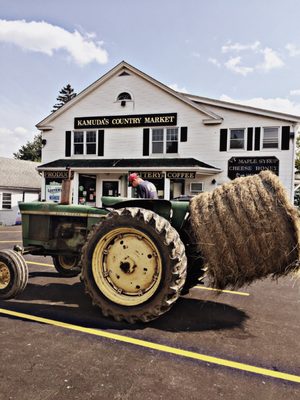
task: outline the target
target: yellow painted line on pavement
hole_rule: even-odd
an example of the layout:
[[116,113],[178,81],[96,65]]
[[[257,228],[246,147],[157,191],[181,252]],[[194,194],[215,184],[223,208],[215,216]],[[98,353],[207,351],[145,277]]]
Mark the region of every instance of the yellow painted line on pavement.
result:
[[26,259],[26,263],[29,264],[44,266],[50,267],[54,267],[54,265],[52,264],[43,263],[39,262],[27,261]]
[[22,233],[21,229],[20,231],[10,230],[5,231],[0,229],[0,233]]
[[217,289],[206,287],[199,286],[195,286],[195,288],[204,290],[215,291],[221,293],[227,293],[239,295],[244,296],[250,296],[250,294],[245,292],[240,292],[228,290],[223,290]]
[[300,383],[300,376],[290,374],[263,368],[228,360],[210,356],[194,352],[146,341],[109,332],[80,326],[49,319],[4,309],[0,308],[0,313],[15,317],[50,325],[84,333],[121,342],[127,343],[138,346],[162,352],[213,364],[227,367],[260,375],[262,375],[288,381]]
[[23,241],[21,240],[12,240],[8,241],[0,241],[0,243],[18,243],[16,242],[20,243]]

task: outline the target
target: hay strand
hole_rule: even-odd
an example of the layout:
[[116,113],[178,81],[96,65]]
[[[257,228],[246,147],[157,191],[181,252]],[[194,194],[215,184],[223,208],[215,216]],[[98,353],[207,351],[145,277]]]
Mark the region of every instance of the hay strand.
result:
[[197,195],[191,200],[190,209],[191,228],[196,238],[200,253],[202,254],[210,283],[214,288],[223,289],[227,287],[236,289],[252,282],[269,276],[276,278],[286,275],[299,269],[300,231],[299,215],[296,209],[291,205],[285,190],[278,177],[269,171],[264,171],[257,175],[238,178],[217,188],[212,192],[207,192]]

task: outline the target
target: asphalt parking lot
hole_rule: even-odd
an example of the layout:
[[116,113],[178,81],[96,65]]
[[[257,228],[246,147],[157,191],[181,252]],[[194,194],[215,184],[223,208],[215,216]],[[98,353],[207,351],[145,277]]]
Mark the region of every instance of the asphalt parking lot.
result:
[[[50,258],[26,256],[30,273],[29,282],[24,292],[16,299],[0,302],[0,316],[1,320],[0,339],[1,354],[0,373],[1,383],[0,400],[97,399],[194,399],[296,400],[300,398],[300,277],[288,277],[277,281],[265,280],[235,292],[228,291],[217,294],[207,286],[196,287],[187,295],[180,298],[171,311],[151,323],[130,325],[113,321],[102,316],[101,312],[91,304],[78,277],[68,279],[59,277]],[[14,244],[21,244],[21,226],[11,227],[0,227],[0,249],[13,248]]]

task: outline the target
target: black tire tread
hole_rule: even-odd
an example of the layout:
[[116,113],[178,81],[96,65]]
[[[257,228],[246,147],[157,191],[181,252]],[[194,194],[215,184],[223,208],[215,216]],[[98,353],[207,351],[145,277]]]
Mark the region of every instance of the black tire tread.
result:
[[94,237],[101,228],[101,224],[95,225],[89,234],[87,240],[82,249],[82,256],[81,260],[83,279],[85,286],[86,293],[91,297],[93,304],[97,305],[105,316],[111,317],[118,321],[124,320],[130,323],[135,323],[140,321],[147,322],[157,318],[169,310],[178,298],[185,282],[186,274],[186,263],[185,248],[177,232],[166,219],[149,210],[138,208],[125,208],[114,210],[107,216],[107,220],[116,218],[126,215],[135,220],[140,220],[151,225],[164,243],[170,250],[170,258],[172,281],[165,290],[163,299],[155,304],[148,304],[149,307],[135,313],[126,313],[118,312],[100,299],[95,293],[89,280],[86,267],[88,261],[87,254],[90,240]]
[[26,286],[28,282],[28,267],[25,260],[21,254],[13,250],[10,249],[0,250],[0,256],[3,255],[6,260],[10,265],[9,266],[12,270],[13,277],[14,281],[9,291],[0,293],[0,299],[8,299],[13,298],[17,296],[22,293]]

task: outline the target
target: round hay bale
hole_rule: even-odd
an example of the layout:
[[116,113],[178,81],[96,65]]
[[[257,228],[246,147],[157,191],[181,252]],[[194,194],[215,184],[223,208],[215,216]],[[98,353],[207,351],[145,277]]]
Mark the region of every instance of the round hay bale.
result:
[[190,204],[190,219],[191,229],[196,238],[199,251],[202,255],[210,283],[214,288],[223,289],[227,287],[237,289],[256,280],[269,276],[277,278],[299,269],[299,250],[300,226],[298,212],[291,204],[283,186],[278,177],[269,171],[264,171],[257,175],[238,178],[217,188],[212,192],[205,192],[194,197]]

